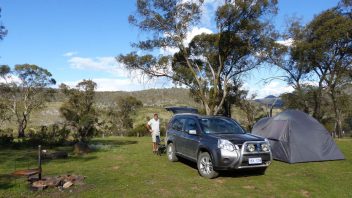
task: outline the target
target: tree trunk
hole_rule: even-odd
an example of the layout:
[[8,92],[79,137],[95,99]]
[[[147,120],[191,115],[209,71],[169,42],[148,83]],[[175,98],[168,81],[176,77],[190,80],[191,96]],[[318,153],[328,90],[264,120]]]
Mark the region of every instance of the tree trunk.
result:
[[24,122],[20,122],[18,128],[18,138],[24,138],[25,136],[25,128],[26,128],[24,124],[22,123]]
[[317,91],[316,89],[316,94],[314,96],[314,104],[315,102],[314,108],[313,117],[319,121],[320,122],[322,121],[322,117],[323,117],[321,113],[321,108],[322,96],[323,98],[322,93],[322,89],[320,86]]
[[342,137],[342,123],[341,112],[338,107],[336,96],[336,95],[335,91],[332,90],[330,94],[333,104],[334,111],[335,115],[335,122],[336,124],[335,131],[338,138]]

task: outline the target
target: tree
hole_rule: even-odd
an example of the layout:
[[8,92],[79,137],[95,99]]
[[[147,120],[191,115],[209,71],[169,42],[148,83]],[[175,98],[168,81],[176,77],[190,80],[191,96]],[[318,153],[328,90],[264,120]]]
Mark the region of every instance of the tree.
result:
[[133,113],[139,108],[143,106],[142,102],[134,97],[132,96],[126,96],[128,97],[123,97],[118,99],[116,102],[117,105],[116,108],[110,108],[107,112],[107,118],[105,124],[108,124],[110,130],[119,130],[124,129],[129,130],[133,128],[133,121],[130,116],[132,112]]
[[[0,40],[1,40],[6,36],[8,31],[7,30],[5,27],[5,26],[2,25],[0,21]],[[0,9],[0,15],[1,13],[1,7]],[[1,14],[0,16],[1,18]]]
[[[200,20],[202,1],[152,0],[137,0],[137,14],[129,17],[130,23],[136,26],[141,30],[152,34],[154,38],[133,44],[140,51],[155,52],[141,55],[136,52],[118,56],[117,60],[125,64],[127,69],[140,71],[150,77],[165,77],[177,84],[181,84],[189,87],[195,98],[202,103],[207,115],[217,115],[224,106],[232,79],[258,66],[265,59],[262,52],[267,48],[269,34],[268,29],[269,23],[263,20],[263,17],[276,11],[277,0],[226,1],[223,6],[219,7],[216,13],[216,21],[218,32],[211,34],[202,34],[195,37],[189,44],[185,43],[188,31]],[[155,55],[156,49],[174,48],[178,52],[173,55]]]
[[254,100],[256,96],[257,95],[253,94],[249,95],[249,91],[242,88],[243,83],[239,80],[235,80],[234,82],[234,86],[230,89],[229,99],[228,100],[241,110],[244,114],[245,116],[245,120],[246,130],[251,131],[253,126],[256,122],[258,120],[263,117],[264,117],[265,113],[265,112],[262,106]]
[[317,16],[307,25],[306,30],[305,40],[300,44],[305,52],[306,62],[318,77],[327,87],[330,97],[332,101],[333,111],[335,115],[336,127],[336,132],[339,138],[342,132],[342,110],[340,104],[339,106],[338,98],[342,91],[342,87],[351,82],[350,73],[352,69],[352,18],[342,12],[336,7],[331,9],[330,9],[323,12]]
[[77,84],[75,88],[71,88],[65,84],[61,84],[60,87],[61,90],[68,98],[62,105],[60,109],[61,114],[66,120],[69,126],[73,128],[75,135],[76,140],[80,142],[85,142],[87,141],[96,134],[96,126],[98,121],[97,114],[94,104],[95,91],[97,84],[90,80],[83,80]]
[[52,78],[52,74],[47,70],[36,65],[26,64],[21,65],[16,65],[13,72],[10,67],[6,65],[0,66],[0,76],[4,82],[0,84],[0,95],[2,99],[3,105],[5,105],[7,109],[9,109],[14,116],[18,125],[18,137],[23,138],[25,135],[25,130],[30,119],[31,114],[35,111],[39,110],[45,107],[46,103],[51,100],[52,96],[52,89],[50,89],[50,86],[55,85],[56,81]]
[[[276,79],[283,80],[289,85],[293,87],[295,91],[295,95],[297,95],[295,103],[299,103],[303,108],[300,109],[309,114],[309,107],[308,102],[304,94],[304,84],[303,80],[307,80],[309,76],[310,70],[306,65],[303,59],[304,52],[299,46],[299,44],[302,40],[304,36],[304,28],[298,19],[293,18],[289,22],[288,28],[287,32],[282,35],[277,35],[277,38],[281,37],[285,39],[283,43],[276,41],[273,42],[268,54],[269,56],[268,62],[276,66],[282,71],[286,74],[282,76],[275,76],[265,80],[270,81]],[[315,117],[320,120],[320,109],[321,97],[317,97],[316,99],[314,115],[318,115]],[[318,91],[322,91],[322,86],[320,82]],[[320,93],[317,95],[320,96]]]

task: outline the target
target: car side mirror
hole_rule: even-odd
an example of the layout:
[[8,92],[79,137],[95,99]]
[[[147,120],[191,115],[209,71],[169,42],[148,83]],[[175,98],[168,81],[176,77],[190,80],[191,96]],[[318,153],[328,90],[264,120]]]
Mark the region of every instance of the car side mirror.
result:
[[191,135],[196,135],[197,133],[197,131],[195,130],[190,130],[187,132]]

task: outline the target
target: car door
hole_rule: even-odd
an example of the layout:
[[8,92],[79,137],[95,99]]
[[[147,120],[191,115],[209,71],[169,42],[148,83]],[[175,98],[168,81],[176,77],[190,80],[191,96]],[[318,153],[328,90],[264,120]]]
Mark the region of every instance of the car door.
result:
[[183,154],[184,152],[184,134],[183,129],[185,121],[185,118],[175,118],[172,124],[171,128],[172,132],[174,135],[174,142],[175,148],[177,153],[179,153]]
[[[184,154],[189,157],[195,159],[197,158],[197,150],[199,145],[200,139],[200,130],[196,119],[192,118],[188,118],[185,123],[184,130],[183,145],[184,143]],[[196,132],[196,134],[190,134],[190,130]]]

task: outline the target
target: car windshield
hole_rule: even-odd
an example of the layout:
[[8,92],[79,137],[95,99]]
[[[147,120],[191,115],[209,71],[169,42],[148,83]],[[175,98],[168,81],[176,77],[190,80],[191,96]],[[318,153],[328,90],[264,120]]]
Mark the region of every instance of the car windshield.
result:
[[201,125],[202,129],[204,133],[224,134],[242,134],[246,132],[240,127],[240,125],[233,120],[232,119],[220,118],[201,118],[199,121]]

